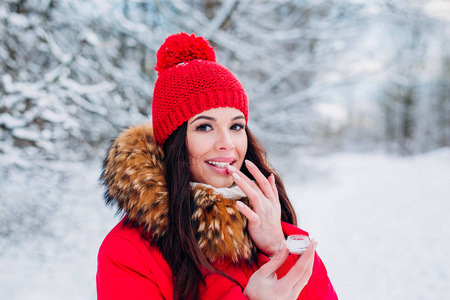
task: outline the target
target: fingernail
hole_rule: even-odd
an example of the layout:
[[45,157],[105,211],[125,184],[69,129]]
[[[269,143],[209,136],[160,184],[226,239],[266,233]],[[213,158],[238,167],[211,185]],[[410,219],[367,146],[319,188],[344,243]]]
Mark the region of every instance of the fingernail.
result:
[[279,250],[282,250],[284,247],[285,241],[282,241],[281,245],[280,246]]
[[228,165],[227,168],[229,171],[233,173],[237,171],[238,170],[234,167],[230,165]]
[[240,207],[244,207],[244,204],[240,201],[236,201],[236,205]]
[[273,179],[274,184],[275,182],[275,177],[273,173],[272,172],[271,176]]
[[254,167],[255,166],[251,161],[247,160],[245,160],[246,165],[249,167]]
[[237,180],[241,180],[240,176],[236,173],[232,173],[232,176]]
[[317,241],[314,239],[312,239],[313,249],[315,252],[317,245]]

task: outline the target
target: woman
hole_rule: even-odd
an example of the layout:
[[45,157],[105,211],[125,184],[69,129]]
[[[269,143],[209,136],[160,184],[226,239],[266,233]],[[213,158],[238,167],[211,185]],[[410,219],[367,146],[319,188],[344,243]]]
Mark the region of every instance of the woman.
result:
[[152,107],[152,126],[144,124],[125,130],[112,144],[105,159],[101,179],[105,186],[105,199],[108,204],[116,204],[125,217],[107,236],[101,246],[98,257],[97,288],[98,299],[309,299],[337,299],[322,262],[315,252],[316,242],[312,241],[305,253],[300,256],[290,254],[285,244],[285,237],[292,234],[308,234],[296,227],[296,217],[280,178],[265,159],[265,153],[248,128],[248,101],[243,87],[229,70],[216,63],[214,50],[204,38],[181,33],[168,37],[157,53],[158,78],[155,85]]

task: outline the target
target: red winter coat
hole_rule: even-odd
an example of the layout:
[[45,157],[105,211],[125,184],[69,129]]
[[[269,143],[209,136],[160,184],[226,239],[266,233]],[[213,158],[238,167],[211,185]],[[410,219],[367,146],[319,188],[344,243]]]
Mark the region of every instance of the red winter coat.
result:
[[[173,289],[172,274],[170,268],[158,249],[143,241],[137,229],[124,227],[122,221],[107,235],[100,249],[98,257],[97,288],[98,300],[116,300],[173,299]],[[324,265],[316,253],[314,263],[313,272],[309,281],[298,298],[302,300],[336,300],[337,296],[331,284]],[[206,289],[202,290],[200,299],[246,299],[240,287],[225,277],[214,274],[206,276]],[[238,281],[244,288],[254,271],[245,264],[239,265],[228,261],[214,266]],[[290,255],[285,263],[277,272],[278,278],[282,277],[295,262],[298,256]],[[287,223],[282,223],[283,230],[286,235],[307,233]],[[259,252],[257,265],[261,266],[269,261],[268,257]]]
[[[172,271],[157,248],[141,237],[141,230],[148,234],[154,242],[164,238],[168,227],[168,203],[162,159],[163,155],[162,148],[155,144],[151,128],[143,124],[126,130],[116,139],[110,148],[103,166],[102,180],[106,187],[105,195],[107,203],[113,203],[126,213],[125,218],[108,234],[100,248],[98,256],[97,285],[98,300],[109,300],[172,299],[173,295]],[[227,274],[245,287],[249,279],[256,269],[269,261],[268,257],[258,252],[250,237],[247,228],[247,220],[236,207],[236,199],[249,203],[244,193],[232,187],[223,193],[209,186],[199,184],[192,186],[193,212],[191,217],[194,231],[200,249],[213,266]],[[302,291],[298,299],[307,300],[319,299],[333,300],[337,298],[322,262],[316,253],[312,275],[308,283]],[[205,276],[206,288],[200,288],[200,299],[245,299],[241,287],[225,277],[215,274],[210,274]],[[278,278],[284,276],[295,263],[299,256],[290,255],[285,263],[277,272]],[[281,223],[286,236],[294,234],[308,234],[292,225]],[[248,266],[256,250],[257,254],[255,270]],[[125,220],[136,226],[124,226]],[[215,234],[218,229],[220,234]]]

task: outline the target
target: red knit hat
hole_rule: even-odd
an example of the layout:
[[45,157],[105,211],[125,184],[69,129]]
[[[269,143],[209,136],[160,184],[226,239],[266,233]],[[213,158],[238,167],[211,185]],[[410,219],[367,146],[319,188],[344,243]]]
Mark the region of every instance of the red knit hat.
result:
[[158,144],[162,145],[173,132],[181,125],[195,115],[209,109],[221,107],[232,107],[242,111],[248,122],[248,100],[244,89],[235,76],[226,68],[216,62],[214,50],[204,38],[195,36],[194,34],[178,33],[168,37],[157,52],[157,63],[155,69],[158,73],[158,78],[155,84],[152,103],[152,115],[154,135]]

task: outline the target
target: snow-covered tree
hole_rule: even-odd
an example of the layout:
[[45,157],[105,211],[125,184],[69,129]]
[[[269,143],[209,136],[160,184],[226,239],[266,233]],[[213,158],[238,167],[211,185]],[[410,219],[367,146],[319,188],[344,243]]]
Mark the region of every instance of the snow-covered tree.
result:
[[[268,145],[280,145],[285,149],[292,145],[309,145],[320,128],[315,120],[314,103],[330,97],[336,87],[349,90],[362,80],[383,72],[390,85],[391,93],[407,95],[408,88],[415,98],[403,102],[403,109],[396,109],[394,102],[384,98],[384,107],[391,106],[393,124],[403,118],[403,133],[414,141],[426,126],[417,120],[419,107],[430,107],[423,102],[422,77],[418,75],[426,62],[423,58],[437,25],[423,13],[421,2],[410,0],[405,7],[402,1],[390,0],[376,2],[316,0],[239,1],[235,0],[176,0],[172,1],[118,0],[105,1],[87,0],[5,0],[0,3],[0,152],[22,151],[31,155],[38,153],[47,158],[74,159],[88,158],[104,152],[106,145],[123,127],[141,122],[150,115],[153,86],[156,79],[155,67],[155,52],[168,35],[179,31],[192,32],[208,38],[216,50],[218,62],[228,67],[244,84],[250,99],[250,127]],[[390,41],[391,52],[383,70],[367,72],[359,63],[370,60],[376,50],[364,52],[361,44],[370,42],[365,35],[374,23],[383,21],[383,40]],[[442,87],[436,97],[447,97]],[[369,101],[377,96],[367,95]]]
[[160,5],[161,14],[168,24],[176,25],[184,30],[195,32],[208,38],[218,50],[218,60],[232,69],[243,82],[250,98],[251,128],[268,143],[281,144],[285,149],[286,145],[305,145],[311,142],[315,122],[312,105],[322,91],[330,87],[321,78],[322,74],[335,71],[335,58],[352,44],[359,31],[365,25],[363,15],[359,14],[364,6],[347,1],[340,3],[329,1],[211,1],[179,1],[172,1],[172,6]]
[[444,92],[446,89],[445,71],[436,72],[434,65],[439,64],[442,55],[448,55],[443,47],[437,54],[433,46],[442,36],[436,31],[442,24],[426,14],[418,1],[410,1],[410,5],[406,7],[400,1],[387,1],[387,8],[384,12],[390,23],[391,33],[390,38],[396,51],[389,62],[389,71],[380,101],[384,124],[385,140],[388,150],[403,154],[410,154],[437,148],[439,143],[436,134],[430,135],[429,129],[436,130],[440,133],[446,131],[440,129],[437,119],[446,119],[440,111],[448,100],[448,95]]
[[350,3],[337,4],[332,1],[206,1],[118,1],[61,0],[57,1],[9,0],[0,4],[1,64],[0,109],[1,151],[10,151],[11,147],[24,149],[29,153],[39,152],[50,158],[81,158],[93,155],[95,149],[117,134],[119,128],[138,122],[150,113],[152,89],[156,76],[153,70],[155,63],[155,52],[168,34],[180,31],[193,32],[208,38],[216,49],[219,62],[231,69],[244,83],[250,98],[252,128],[267,142],[297,145],[308,143],[311,133],[311,104],[324,86],[320,81],[320,73],[329,69],[338,50],[343,51],[342,45],[355,36],[355,17],[362,6]]
[[[104,11],[102,7],[91,1],[28,1],[11,0],[0,3],[0,75],[0,124],[2,141],[0,151],[11,151],[11,147],[24,149],[29,154],[37,152],[48,158],[78,159],[93,156],[96,147],[115,135],[120,128],[134,122],[149,111],[153,83],[150,76],[141,68],[140,61],[136,59],[143,52],[137,45],[154,52],[153,35],[149,29],[144,26],[139,26],[127,21],[122,14],[113,10]],[[130,48],[124,58],[123,48]],[[147,39],[142,39],[141,35],[146,35]]]

